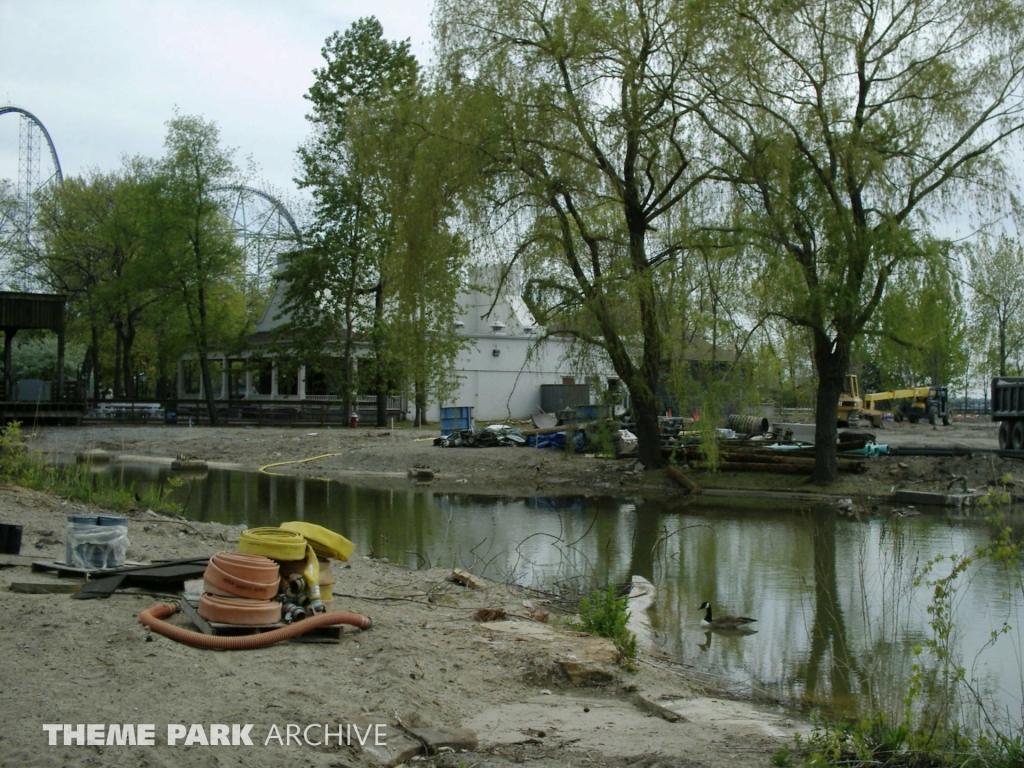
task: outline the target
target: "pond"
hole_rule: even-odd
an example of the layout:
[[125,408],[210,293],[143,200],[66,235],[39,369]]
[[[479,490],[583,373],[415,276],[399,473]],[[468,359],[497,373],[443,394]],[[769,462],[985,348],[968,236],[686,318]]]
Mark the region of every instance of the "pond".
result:
[[[482,576],[550,591],[571,590],[597,583],[625,583],[635,573],[653,581],[659,592],[652,614],[658,653],[736,687],[835,712],[899,711],[914,662],[929,658],[914,651],[933,636],[929,625],[932,588],[915,580],[927,562],[942,555],[932,578],[949,573],[949,555],[966,553],[991,539],[991,527],[982,520],[929,514],[908,517],[876,516],[858,520],[839,516],[834,510],[764,503],[691,505],[676,499],[637,502],[593,497],[503,499],[431,493],[428,485],[389,491],[368,490],[326,480],[211,470],[171,491],[191,519],[257,527],[294,519],[314,522],[340,532],[354,541],[358,552],[412,567],[438,566],[467,568]],[[1019,722],[1022,697],[1021,641],[1017,633],[1024,601],[1012,573],[990,564],[971,568],[959,582],[954,597],[956,630],[951,640],[979,694]],[[756,634],[732,635],[702,631],[698,606],[707,599],[721,612],[755,617]],[[167,483],[168,470],[142,464],[104,470],[139,487]],[[1008,625],[1012,630],[988,647],[993,633]]]

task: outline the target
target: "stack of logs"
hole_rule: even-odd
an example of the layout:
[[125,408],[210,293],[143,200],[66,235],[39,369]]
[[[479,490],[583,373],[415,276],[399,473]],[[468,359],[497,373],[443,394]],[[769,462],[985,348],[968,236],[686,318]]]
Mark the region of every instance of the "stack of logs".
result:
[[[813,446],[786,450],[768,449],[764,442],[748,441],[723,441],[718,443],[718,471],[754,471],[787,474],[810,474],[813,470],[815,462]],[[707,459],[699,443],[684,446],[662,449],[666,456],[674,456],[677,462],[698,466]],[[867,468],[863,458],[838,457],[838,471],[858,473],[864,472]],[[837,448],[839,452],[864,448],[867,442],[864,438],[839,442]]]

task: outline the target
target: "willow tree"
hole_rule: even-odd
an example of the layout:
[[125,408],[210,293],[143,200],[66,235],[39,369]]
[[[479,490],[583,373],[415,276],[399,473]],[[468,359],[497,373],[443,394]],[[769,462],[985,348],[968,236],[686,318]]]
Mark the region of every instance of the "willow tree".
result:
[[1003,235],[993,240],[983,240],[971,249],[969,282],[973,292],[971,303],[971,318],[972,336],[980,355],[983,373],[1004,376],[1019,373],[1024,362],[1024,249],[1019,241]]
[[416,426],[424,425],[430,399],[442,404],[450,401],[458,382],[453,360],[470,341],[457,332],[456,321],[460,311],[459,296],[463,286],[463,269],[470,257],[467,240],[451,225],[458,215],[458,200],[466,185],[469,166],[463,162],[459,149],[440,137],[451,120],[452,104],[445,94],[429,90],[401,104],[389,122],[398,129],[389,136],[393,148],[388,165],[389,196],[394,236],[387,263],[390,290],[387,323],[392,354],[401,361],[401,372],[413,393]]
[[1024,5],[983,0],[794,0],[745,0],[706,6],[705,14],[721,40],[718,64],[698,72],[706,99],[695,106],[730,153],[722,168],[733,177],[743,215],[729,223],[759,248],[761,279],[777,287],[777,314],[811,333],[817,378],[816,481],[836,479],[837,407],[853,345],[875,313],[895,272],[927,255],[924,235],[947,204],[1005,197],[1005,163],[999,153],[1024,124]]
[[[963,381],[968,369],[968,319],[959,270],[950,258],[951,250],[947,244],[939,243],[919,262],[909,264],[892,277],[893,286],[886,292],[872,321],[865,329],[864,347],[870,364],[878,370],[880,387],[887,390],[931,384],[940,385]],[[862,377],[861,388],[867,391]]]
[[702,182],[702,167],[694,150],[692,113],[674,97],[686,80],[688,59],[699,46],[701,33],[684,4],[654,0],[532,3],[525,0],[438,0],[434,21],[440,45],[439,67],[452,93],[463,106],[473,129],[462,138],[478,155],[487,184],[475,201],[505,223],[510,255],[505,263],[519,261],[525,273],[530,307],[539,322],[592,345],[604,353],[630,394],[642,462],[648,467],[662,467],[656,394],[665,364],[665,324],[660,302],[663,274],[680,250],[665,222]]

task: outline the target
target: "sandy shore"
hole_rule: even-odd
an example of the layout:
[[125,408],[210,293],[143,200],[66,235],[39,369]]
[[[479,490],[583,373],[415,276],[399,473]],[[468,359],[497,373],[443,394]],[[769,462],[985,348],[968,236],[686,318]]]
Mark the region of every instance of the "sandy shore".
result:
[[[553,610],[542,595],[499,583],[476,591],[449,581],[446,570],[412,571],[356,555],[343,568],[336,564],[335,607],[373,617],[373,629],[345,631],[337,644],[284,643],[251,651],[202,651],[152,633],[137,623],[138,612],[162,601],[153,595],[118,592],[108,599],[74,600],[67,594],[23,594],[10,591],[13,583],[70,584],[77,582],[20,566],[0,568],[0,765],[127,766],[369,766],[386,764],[411,738],[403,728],[470,729],[479,743],[475,751],[435,754],[428,765],[511,765],[527,760],[538,766],[631,765],[767,765],[769,757],[801,725],[779,709],[701,694],[702,683],[667,661],[645,654],[635,675],[618,668],[609,642],[576,635],[530,619],[531,610]],[[235,548],[240,529],[202,523],[187,526],[140,511],[129,523],[130,560],[149,561],[207,555]],[[61,559],[65,514],[88,511],[34,492],[8,487],[0,489],[0,520],[24,526],[24,551],[41,561]],[[384,724],[388,747],[374,751],[351,746],[278,743],[272,736],[292,725],[374,723]],[[63,746],[61,732],[49,747],[46,724],[154,724],[155,746]],[[251,746],[168,745],[169,725],[250,725]],[[506,611],[510,621],[482,624],[473,618],[480,607]],[[315,742],[321,732],[318,725],[307,734]],[[171,621],[190,627],[182,616]]]
[[[450,582],[446,570],[411,571],[357,554],[343,567],[336,567],[335,607],[372,617],[376,625],[366,632],[346,631],[335,645],[288,642],[252,651],[202,651],[152,633],[138,624],[137,613],[167,598],[127,591],[103,600],[72,600],[68,594],[26,594],[10,591],[13,583],[76,584],[22,565],[0,568],[0,765],[163,766],[375,766],[412,753],[421,746],[410,731],[470,729],[478,743],[474,751],[446,752],[414,761],[439,766],[505,766],[527,761],[539,766],[770,765],[770,755],[806,725],[777,707],[734,701],[669,661],[645,652],[634,675],[614,665],[610,645],[532,620],[532,610],[558,611],[545,595],[498,583],[478,591]],[[98,447],[120,456],[168,462],[179,454],[249,469],[319,457],[277,468],[382,487],[405,486],[412,466],[431,467],[437,489],[494,493],[681,494],[680,489],[661,473],[636,471],[633,463],[527,449],[443,449],[432,446],[433,431],[139,428],[40,429],[27,435],[31,449],[55,456]],[[877,459],[868,473],[813,492],[840,496],[904,484],[920,488],[945,488],[954,472],[980,487],[1017,470],[1017,464],[980,454],[952,459]],[[131,515],[129,559],[146,562],[201,556],[235,548],[240,529],[205,523],[186,524],[139,510]],[[90,511],[32,491],[3,486],[0,490],[0,521],[23,526],[23,552],[39,560],[62,560],[66,514]],[[84,745],[49,746],[46,724],[153,724],[155,746]],[[994,447],[995,427],[989,422],[960,423],[944,430],[895,424],[883,433],[888,442]],[[385,749],[274,741],[290,725],[315,726],[308,734],[316,742],[321,725],[354,724],[386,726]],[[169,745],[168,726],[250,725],[251,746]],[[808,490],[805,479],[696,475],[704,486]],[[504,610],[511,620],[494,626],[473,618],[478,608]]]

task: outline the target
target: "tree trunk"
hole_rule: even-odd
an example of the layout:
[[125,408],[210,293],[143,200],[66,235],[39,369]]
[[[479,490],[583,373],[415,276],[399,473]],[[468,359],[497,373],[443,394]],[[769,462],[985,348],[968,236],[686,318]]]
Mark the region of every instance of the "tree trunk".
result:
[[[631,406],[636,428],[638,444],[638,457],[640,461],[646,468],[651,469],[661,468],[667,464],[665,458],[660,449],[660,428],[656,402],[653,392],[639,392],[639,398],[631,392]],[[641,386],[638,390],[648,389]]]
[[645,249],[646,219],[641,215],[642,207],[637,204],[637,213],[632,217],[626,212],[631,231],[630,240],[631,258],[636,280],[640,281],[637,289],[643,340],[642,360],[639,370],[641,379],[640,386],[630,391],[634,403],[633,415],[636,422],[639,460],[649,469],[661,469],[668,463],[660,449],[661,438],[657,402],[657,390],[661,375],[662,330],[652,273],[648,269]]
[[834,341],[819,331],[814,331],[814,355],[818,376],[815,439],[815,467],[811,477],[812,482],[832,482],[838,479],[837,450],[838,428],[838,405],[849,363],[849,343],[842,340]]
[[99,329],[97,325],[93,323],[90,327],[90,346],[87,352],[87,358],[90,362],[92,381],[92,390],[91,397],[95,400],[99,400],[101,396],[99,341]]
[[999,346],[999,376],[1007,376],[1006,372],[1007,368],[1006,364],[1007,360],[1006,345],[1006,327],[1001,314],[999,320],[998,332]]
[[123,389],[121,381],[122,372],[121,363],[121,336],[118,331],[115,335],[115,352],[113,384],[113,393],[115,397],[119,397],[123,396]]
[[125,384],[125,395],[130,399],[135,399],[137,395],[135,378],[133,368],[132,355],[132,351],[135,333],[134,329],[129,323],[127,331],[123,333],[121,328],[118,328],[118,334],[121,341],[122,351],[122,364],[123,376]]
[[200,360],[200,368],[202,387],[204,391],[206,405],[211,426],[218,426],[219,423],[215,398],[213,392],[210,368],[210,362],[207,357],[205,350],[202,350]]
[[207,334],[207,309],[205,303],[205,290],[201,284],[197,291],[198,335],[198,349],[202,382],[204,390],[210,426],[219,426],[216,402],[211,384],[210,367],[208,357],[209,344]]
[[415,405],[414,426],[421,427],[426,424],[427,399],[427,388],[424,382],[417,380],[415,383],[414,397]]
[[382,336],[384,332],[383,324],[384,302],[383,284],[378,283],[375,293],[374,335],[375,374],[376,416],[377,427],[387,427],[387,398],[388,392],[383,340]]

